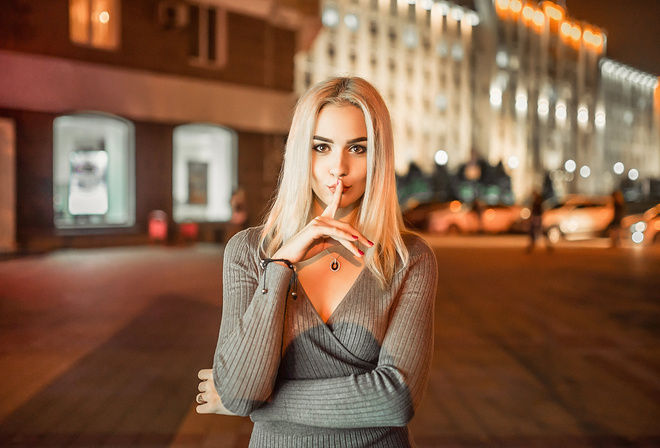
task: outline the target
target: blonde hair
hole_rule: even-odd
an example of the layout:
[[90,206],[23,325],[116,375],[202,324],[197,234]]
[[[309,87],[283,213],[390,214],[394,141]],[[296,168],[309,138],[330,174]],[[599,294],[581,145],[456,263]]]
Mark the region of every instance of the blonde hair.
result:
[[320,110],[326,106],[354,105],[363,112],[367,130],[367,172],[366,189],[361,201],[356,221],[356,227],[364,236],[375,243],[373,248],[365,251],[364,264],[377,278],[383,289],[389,285],[395,272],[397,259],[401,259],[404,266],[408,263],[408,253],[401,235],[406,232],[397,198],[394,165],[394,148],[391,122],[388,109],[380,93],[367,81],[358,77],[335,77],[322,82],[314,86],[301,97],[296,105],[286,147],[277,195],[267,216],[261,237],[261,247],[266,256],[271,256],[288,240],[304,228],[312,218],[313,196],[311,180],[313,135]]

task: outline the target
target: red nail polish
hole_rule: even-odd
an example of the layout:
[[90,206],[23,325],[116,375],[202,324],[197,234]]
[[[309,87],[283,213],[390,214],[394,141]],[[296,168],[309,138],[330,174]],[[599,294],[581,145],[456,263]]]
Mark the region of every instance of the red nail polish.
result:
[[368,243],[371,245],[369,246],[374,246],[374,243],[368,240]]
[[356,240],[358,239],[358,236],[354,235],[352,235],[353,239],[357,239]]
[[360,250],[358,250],[359,253],[362,257],[364,254],[364,252]]

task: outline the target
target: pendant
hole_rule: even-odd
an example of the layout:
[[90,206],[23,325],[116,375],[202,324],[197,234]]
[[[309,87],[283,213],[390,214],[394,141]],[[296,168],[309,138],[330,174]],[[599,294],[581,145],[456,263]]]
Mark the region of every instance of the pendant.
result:
[[338,259],[333,259],[333,260],[330,264],[330,270],[333,272],[337,272],[340,270],[340,266],[341,267],[339,262]]

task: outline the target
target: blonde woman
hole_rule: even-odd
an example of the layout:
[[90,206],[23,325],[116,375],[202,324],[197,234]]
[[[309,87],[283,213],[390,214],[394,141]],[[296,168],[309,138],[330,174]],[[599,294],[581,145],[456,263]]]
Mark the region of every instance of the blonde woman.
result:
[[417,236],[405,231],[396,196],[393,140],[389,113],[379,92],[361,77],[330,78],[309,90],[297,103],[287,144],[278,194],[264,225],[237,233],[227,244],[224,261],[222,322],[212,370],[201,370],[197,412],[249,416],[255,422],[249,447],[414,447],[407,426],[424,391],[431,362],[433,338],[433,314],[437,277],[436,261],[430,248]]

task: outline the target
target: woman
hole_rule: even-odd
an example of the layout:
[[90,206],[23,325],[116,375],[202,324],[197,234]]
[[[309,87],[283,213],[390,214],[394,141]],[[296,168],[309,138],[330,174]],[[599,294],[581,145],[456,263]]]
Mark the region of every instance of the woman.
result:
[[431,362],[433,337],[433,312],[438,268],[432,251],[420,238],[405,231],[396,196],[393,143],[389,114],[381,95],[362,78],[332,78],[313,87],[296,105],[287,145],[278,193],[264,226],[239,232],[225,247],[222,322],[212,370],[201,370],[197,412],[250,416],[255,423],[249,447],[399,447],[414,446],[406,427],[424,391]]

